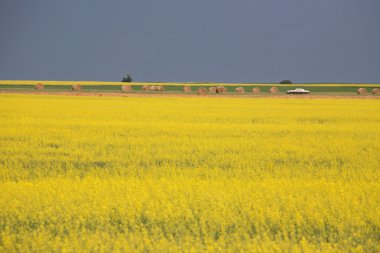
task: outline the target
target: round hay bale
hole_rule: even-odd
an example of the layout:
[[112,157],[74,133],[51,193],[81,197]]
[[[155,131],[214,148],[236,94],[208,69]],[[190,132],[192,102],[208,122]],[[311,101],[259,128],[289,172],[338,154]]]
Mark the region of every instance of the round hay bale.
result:
[[82,90],[82,86],[79,84],[76,84],[72,85],[72,90],[77,91],[78,91]]
[[272,87],[267,91],[272,94],[276,94],[280,92],[279,91],[278,87]]
[[217,91],[217,87],[209,87],[209,92],[212,93],[216,93]]
[[44,84],[40,83],[37,83],[34,88],[38,90],[43,90],[44,88]]
[[184,92],[191,92],[192,90],[191,86],[184,86],[183,89]]
[[246,90],[242,87],[239,87],[234,90],[238,93],[244,93],[245,91]]
[[157,87],[155,86],[150,86],[150,91],[156,91],[157,89]]
[[144,85],[142,88],[143,91],[150,91],[151,87],[148,85]]
[[156,91],[164,91],[165,90],[164,86],[160,85],[161,86],[156,86]]
[[357,94],[366,94],[367,93],[367,89],[365,88],[360,88],[358,89],[357,90]]
[[373,95],[377,95],[380,94],[380,89],[379,88],[375,88],[371,90],[371,92]]
[[256,94],[260,94],[261,93],[261,89],[258,87],[254,87],[252,90],[253,93]]
[[208,92],[206,88],[202,87],[201,86],[198,90],[198,94],[201,95],[206,95]]
[[227,89],[223,86],[218,86],[216,90],[217,93],[223,93],[227,92]]
[[121,90],[123,92],[129,92],[133,91],[133,89],[131,85],[122,85]]

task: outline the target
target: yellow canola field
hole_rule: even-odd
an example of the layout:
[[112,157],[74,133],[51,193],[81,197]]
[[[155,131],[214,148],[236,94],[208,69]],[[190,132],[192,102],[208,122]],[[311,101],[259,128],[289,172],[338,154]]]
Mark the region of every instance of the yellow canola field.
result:
[[129,98],[113,97],[83,97],[0,94],[0,252],[284,252],[380,252],[380,100],[289,99],[188,98],[162,97]]
[[191,82],[135,82],[127,83],[123,82],[107,81],[73,81],[69,80],[65,81],[45,80],[0,80],[0,85],[34,85],[40,83],[47,85],[71,85],[75,84],[86,85],[100,85],[104,86],[111,85],[140,85],[153,85],[176,86],[186,85],[195,86],[234,86],[277,86],[279,87],[284,86],[288,87],[289,86],[324,87],[358,87],[356,86],[365,87],[369,87],[380,86],[380,84],[360,83],[302,83],[290,84],[268,83],[217,83],[207,82],[203,83]]

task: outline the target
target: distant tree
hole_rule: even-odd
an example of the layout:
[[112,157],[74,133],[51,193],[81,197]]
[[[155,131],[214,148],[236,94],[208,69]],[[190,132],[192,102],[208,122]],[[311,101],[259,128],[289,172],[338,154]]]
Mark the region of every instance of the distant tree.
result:
[[125,76],[124,74],[124,78],[123,76],[122,82],[132,82],[133,80],[130,74],[126,74]]
[[288,80],[284,80],[279,83],[281,84],[292,84],[292,81]]

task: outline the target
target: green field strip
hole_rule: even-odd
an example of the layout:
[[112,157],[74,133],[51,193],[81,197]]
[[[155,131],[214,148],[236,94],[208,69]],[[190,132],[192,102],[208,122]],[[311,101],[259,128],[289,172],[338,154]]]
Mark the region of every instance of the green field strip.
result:
[[[279,88],[280,93],[283,93],[289,90],[297,88],[304,88],[308,90],[312,93],[319,92],[337,92],[356,93],[357,89],[364,86],[303,86],[299,85],[295,86],[291,85],[283,86],[275,86]],[[82,92],[121,92],[121,85],[82,85]],[[143,91],[142,89],[143,85],[131,85],[133,89],[132,93],[133,92],[155,93],[159,93],[176,92],[183,93],[183,85],[172,85],[164,86],[165,91]],[[0,91],[37,91],[33,85],[6,85],[2,84],[4,85],[0,85]],[[71,86],[69,85],[45,85],[44,90],[38,92],[51,92],[72,91]],[[250,86],[244,86],[246,93],[251,93],[254,87],[260,87],[262,93],[268,92],[268,89],[273,86],[262,86],[252,85]],[[236,86],[225,86],[228,92],[235,93]],[[375,86],[370,86],[366,87],[369,92],[377,86]],[[196,86],[192,86],[192,93],[196,92],[198,87]],[[202,86],[208,88],[215,85],[204,85]]]

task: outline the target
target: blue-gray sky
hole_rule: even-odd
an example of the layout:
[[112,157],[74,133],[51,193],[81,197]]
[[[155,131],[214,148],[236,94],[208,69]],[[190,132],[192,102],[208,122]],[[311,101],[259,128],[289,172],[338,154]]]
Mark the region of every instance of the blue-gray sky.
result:
[[136,81],[170,81],[197,82],[204,81],[227,82],[278,82],[284,79],[289,79],[295,82],[380,82],[380,0],[188,0],[24,0],[0,0],[0,79],[79,80],[120,81],[125,72],[130,72]]

